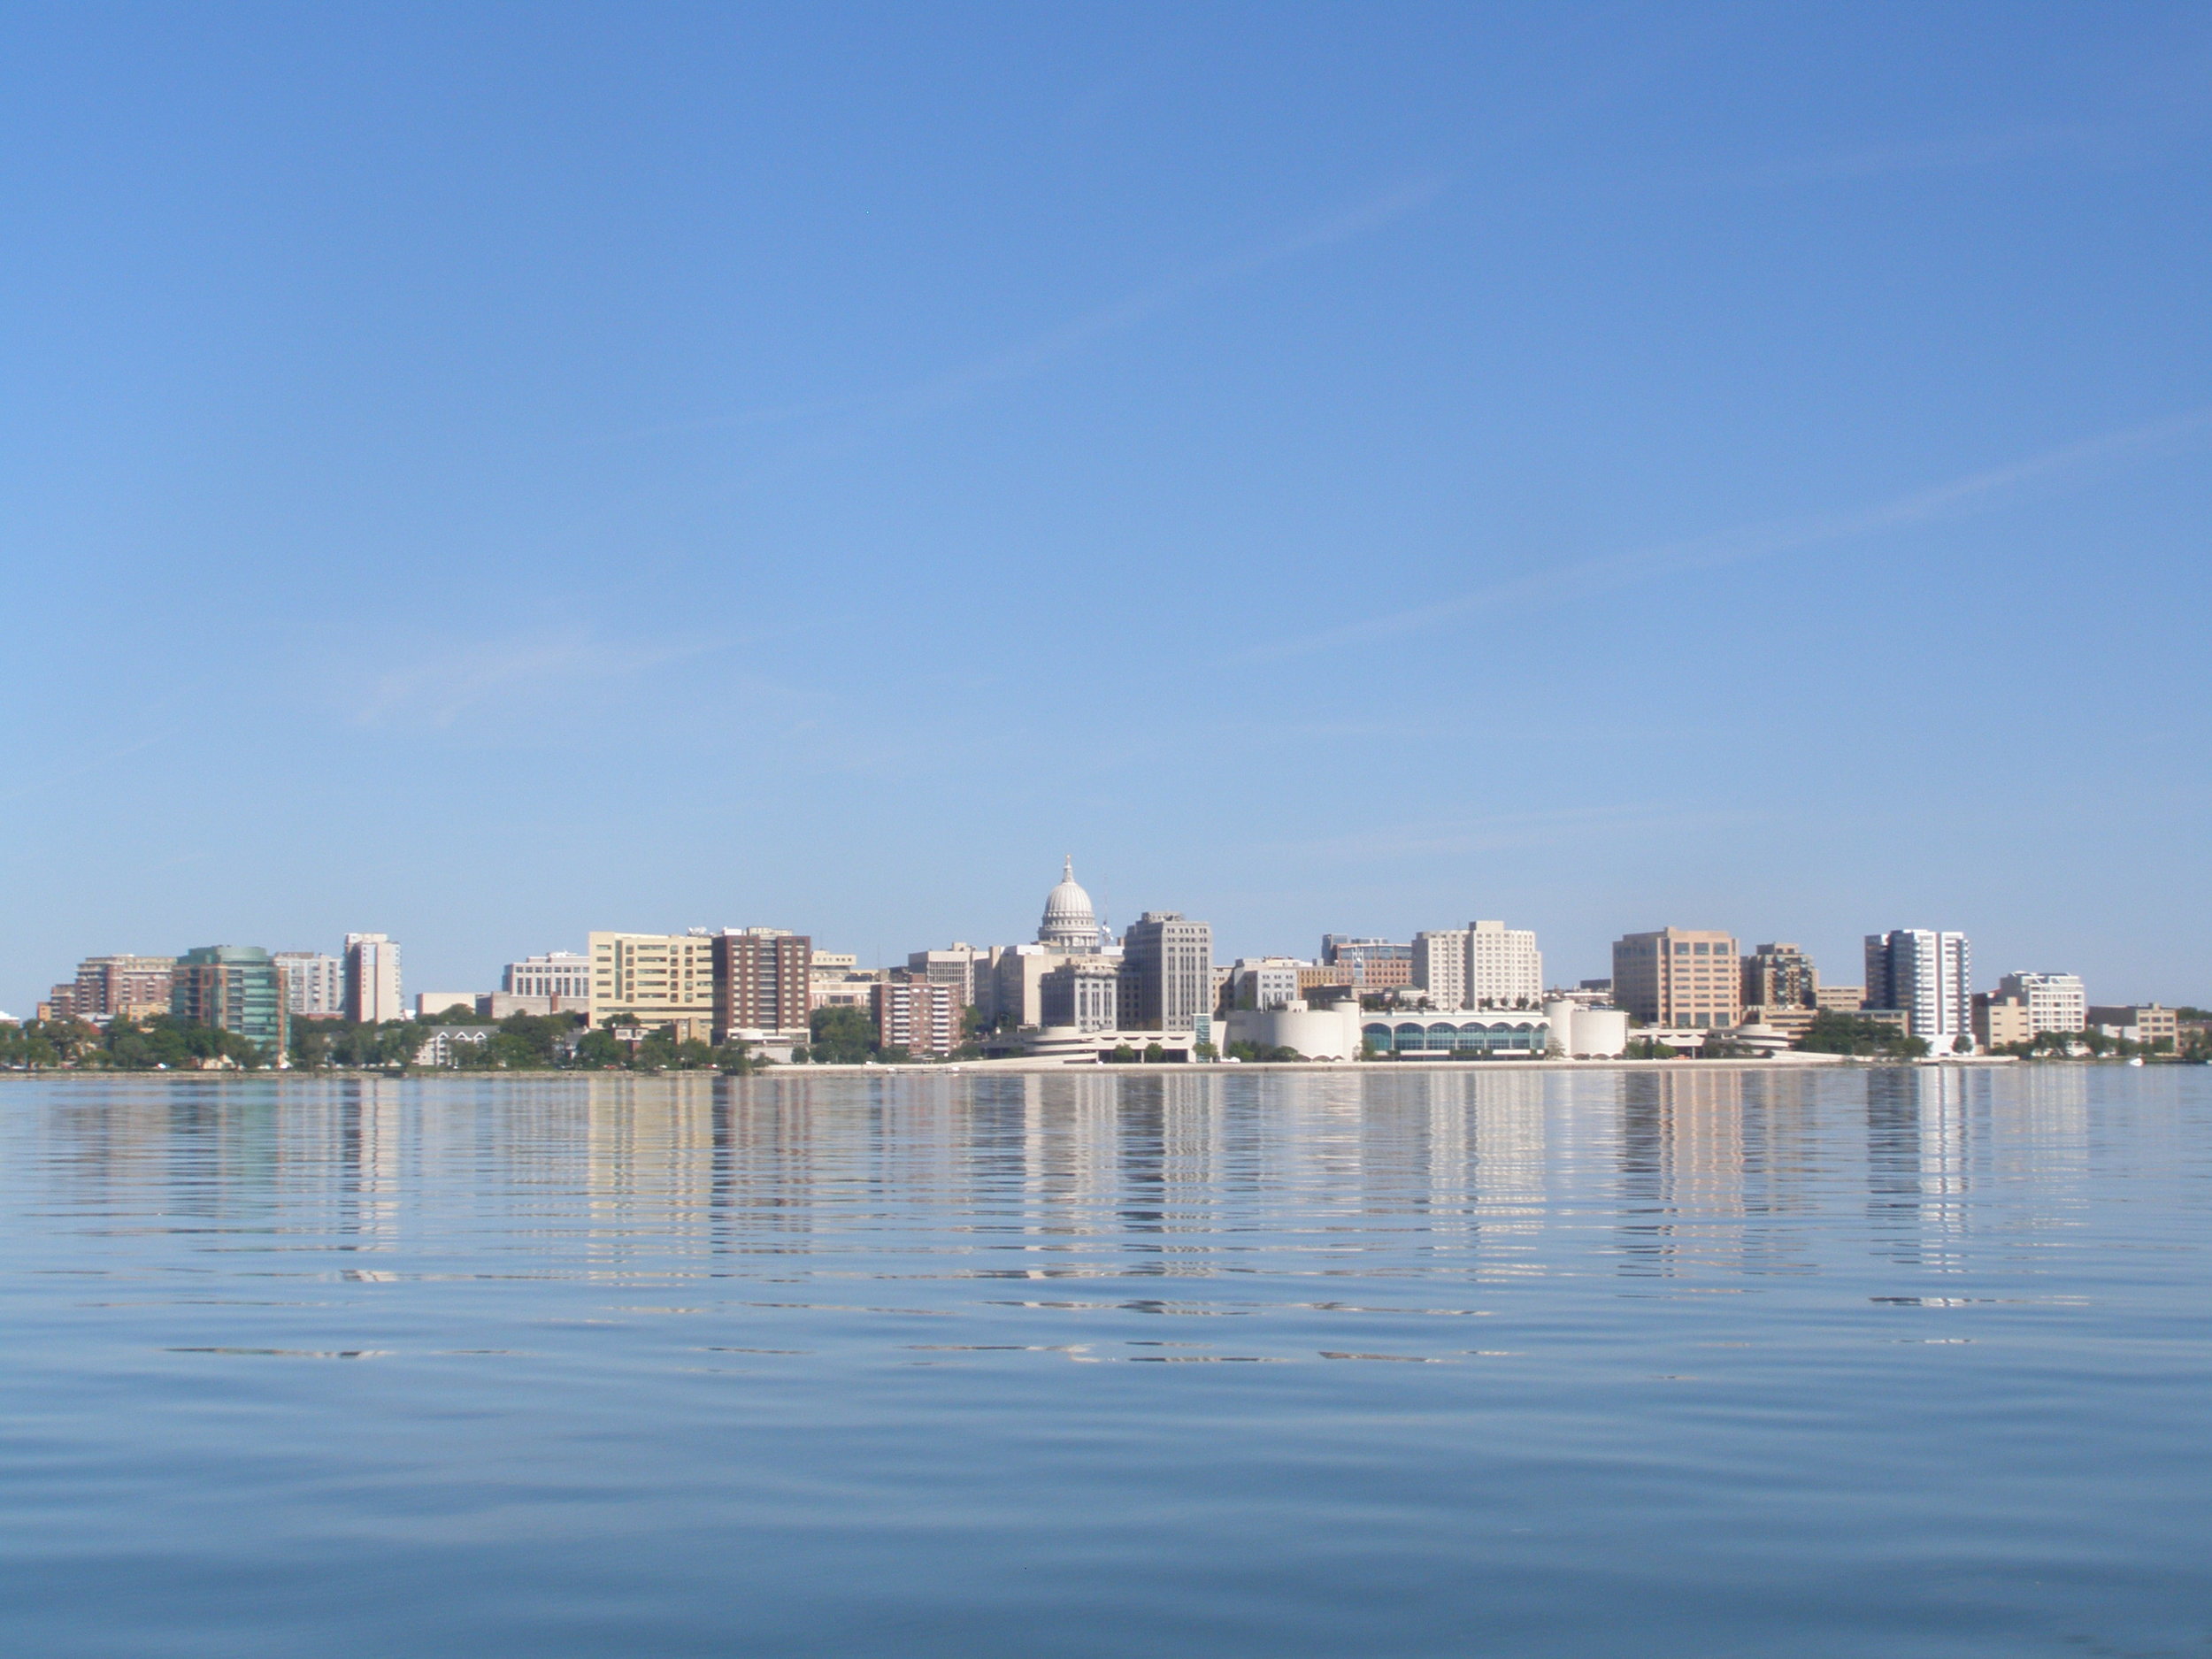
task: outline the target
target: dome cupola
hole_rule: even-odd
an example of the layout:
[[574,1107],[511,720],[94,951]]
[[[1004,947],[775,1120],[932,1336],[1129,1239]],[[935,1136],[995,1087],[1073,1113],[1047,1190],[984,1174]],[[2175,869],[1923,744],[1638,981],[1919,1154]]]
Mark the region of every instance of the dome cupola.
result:
[[1055,949],[1089,952],[1100,949],[1100,927],[1089,895],[1073,879],[1071,856],[1064,859],[1063,879],[1048,893],[1037,937],[1040,943]]

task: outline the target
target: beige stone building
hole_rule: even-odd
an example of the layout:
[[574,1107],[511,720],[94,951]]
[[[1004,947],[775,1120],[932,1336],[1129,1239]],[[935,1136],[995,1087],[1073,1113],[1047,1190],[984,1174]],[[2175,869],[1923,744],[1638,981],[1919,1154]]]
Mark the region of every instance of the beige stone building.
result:
[[1735,937],[1722,932],[1671,928],[1622,937],[1613,947],[1613,988],[1616,1003],[1645,1024],[1677,1027],[1732,1027],[1740,1022],[1741,979]]
[[1974,1039],[1985,1048],[1996,1048],[2032,1040],[2037,1031],[2027,1000],[2023,996],[1982,992],[1972,998],[1972,1021]]
[[703,930],[697,933],[667,935],[594,931],[589,936],[592,982],[591,1019],[594,1026],[604,1026],[613,1014],[625,1016],[622,1023],[649,1028],[674,1025],[676,1040],[711,1041],[714,1018],[713,939]]

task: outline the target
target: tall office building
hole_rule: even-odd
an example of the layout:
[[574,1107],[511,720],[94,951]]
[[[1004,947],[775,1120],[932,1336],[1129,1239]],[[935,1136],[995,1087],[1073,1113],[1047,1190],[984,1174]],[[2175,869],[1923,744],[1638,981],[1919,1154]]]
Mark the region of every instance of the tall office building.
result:
[[906,964],[910,972],[937,982],[953,985],[964,1007],[979,1002],[984,991],[979,981],[988,976],[993,954],[988,949],[979,949],[957,941],[949,949],[910,952]]
[[1747,1006],[1765,1008],[1812,1009],[1818,1006],[1818,976],[1813,961],[1796,943],[1777,942],[1758,944],[1754,952],[1741,957],[1741,1002]]
[[591,995],[590,957],[578,953],[556,951],[509,963],[503,971],[501,991],[508,995],[547,999],[551,1008],[564,1011],[581,1011],[588,1007]]
[[401,994],[400,947],[383,933],[348,933],[344,942],[344,1013],[347,1019],[355,1023],[378,1023],[406,1018]]
[[1656,932],[1625,935],[1613,945],[1613,997],[1617,1005],[1647,1024],[1672,1027],[1732,1027],[1740,1021],[1741,982],[1735,939],[1723,932],[1669,928]]
[[738,1030],[799,1031],[807,1028],[811,1003],[811,948],[810,937],[775,928],[725,929],[711,939],[715,1041],[726,1041]]
[[1462,1007],[1532,1006],[1541,1002],[1544,990],[1542,963],[1533,931],[1508,928],[1502,920],[1476,920],[1467,931],[1466,999]]
[[715,983],[712,935],[703,928],[680,934],[647,934],[595,931],[588,935],[592,977],[591,1021],[600,1027],[618,1015],[622,1024],[651,1029],[672,1025],[677,1041],[711,1041],[714,1022]]
[[1199,1017],[1212,1013],[1214,980],[1210,925],[1188,920],[1180,912],[1147,911],[1124,934],[1119,1002],[1121,1028],[1134,1031],[1192,1032]]
[[1865,1009],[1902,1010],[1908,1017],[1909,1033],[1927,1041],[1932,1054],[1955,1053],[1962,1041],[1970,1052],[1973,1042],[1970,946],[1963,933],[1901,928],[1865,937]]
[[282,1055],[288,1037],[288,1016],[283,982],[271,952],[257,947],[214,946],[194,949],[177,960],[173,970],[170,1011],[176,1019],[233,1032],[261,1045],[273,1056]]
[[2085,1031],[2089,1023],[2085,986],[2078,976],[2070,973],[2045,972],[2016,972],[2003,976],[2000,982],[2000,995],[2017,999],[2024,1004],[2031,1037],[2047,1032],[2070,1033]]
[[294,1018],[340,1018],[345,1011],[345,966],[340,956],[312,951],[279,951],[272,956],[284,985],[288,1011]]

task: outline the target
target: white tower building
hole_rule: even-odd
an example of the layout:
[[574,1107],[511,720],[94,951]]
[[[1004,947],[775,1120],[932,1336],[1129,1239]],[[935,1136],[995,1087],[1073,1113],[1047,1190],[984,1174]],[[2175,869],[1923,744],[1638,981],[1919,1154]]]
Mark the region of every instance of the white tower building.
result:
[[356,1023],[373,1023],[405,1018],[401,995],[400,947],[382,933],[349,933],[345,936],[344,961],[345,1018]]
[[1970,949],[1963,933],[1915,929],[1901,929],[1865,937],[1866,1007],[1901,1010],[1909,1015],[1910,1034],[1925,1039],[1933,1056],[1972,1051]]

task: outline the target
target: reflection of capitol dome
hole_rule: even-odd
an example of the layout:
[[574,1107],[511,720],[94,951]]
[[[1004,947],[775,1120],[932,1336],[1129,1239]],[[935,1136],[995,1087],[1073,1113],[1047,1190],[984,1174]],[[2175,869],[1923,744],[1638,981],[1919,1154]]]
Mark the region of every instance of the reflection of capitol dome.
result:
[[1061,950],[1091,952],[1099,949],[1101,930],[1089,895],[1074,880],[1071,857],[1064,861],[1063,879],[1049,891],[1037,937],[1041,944]]

